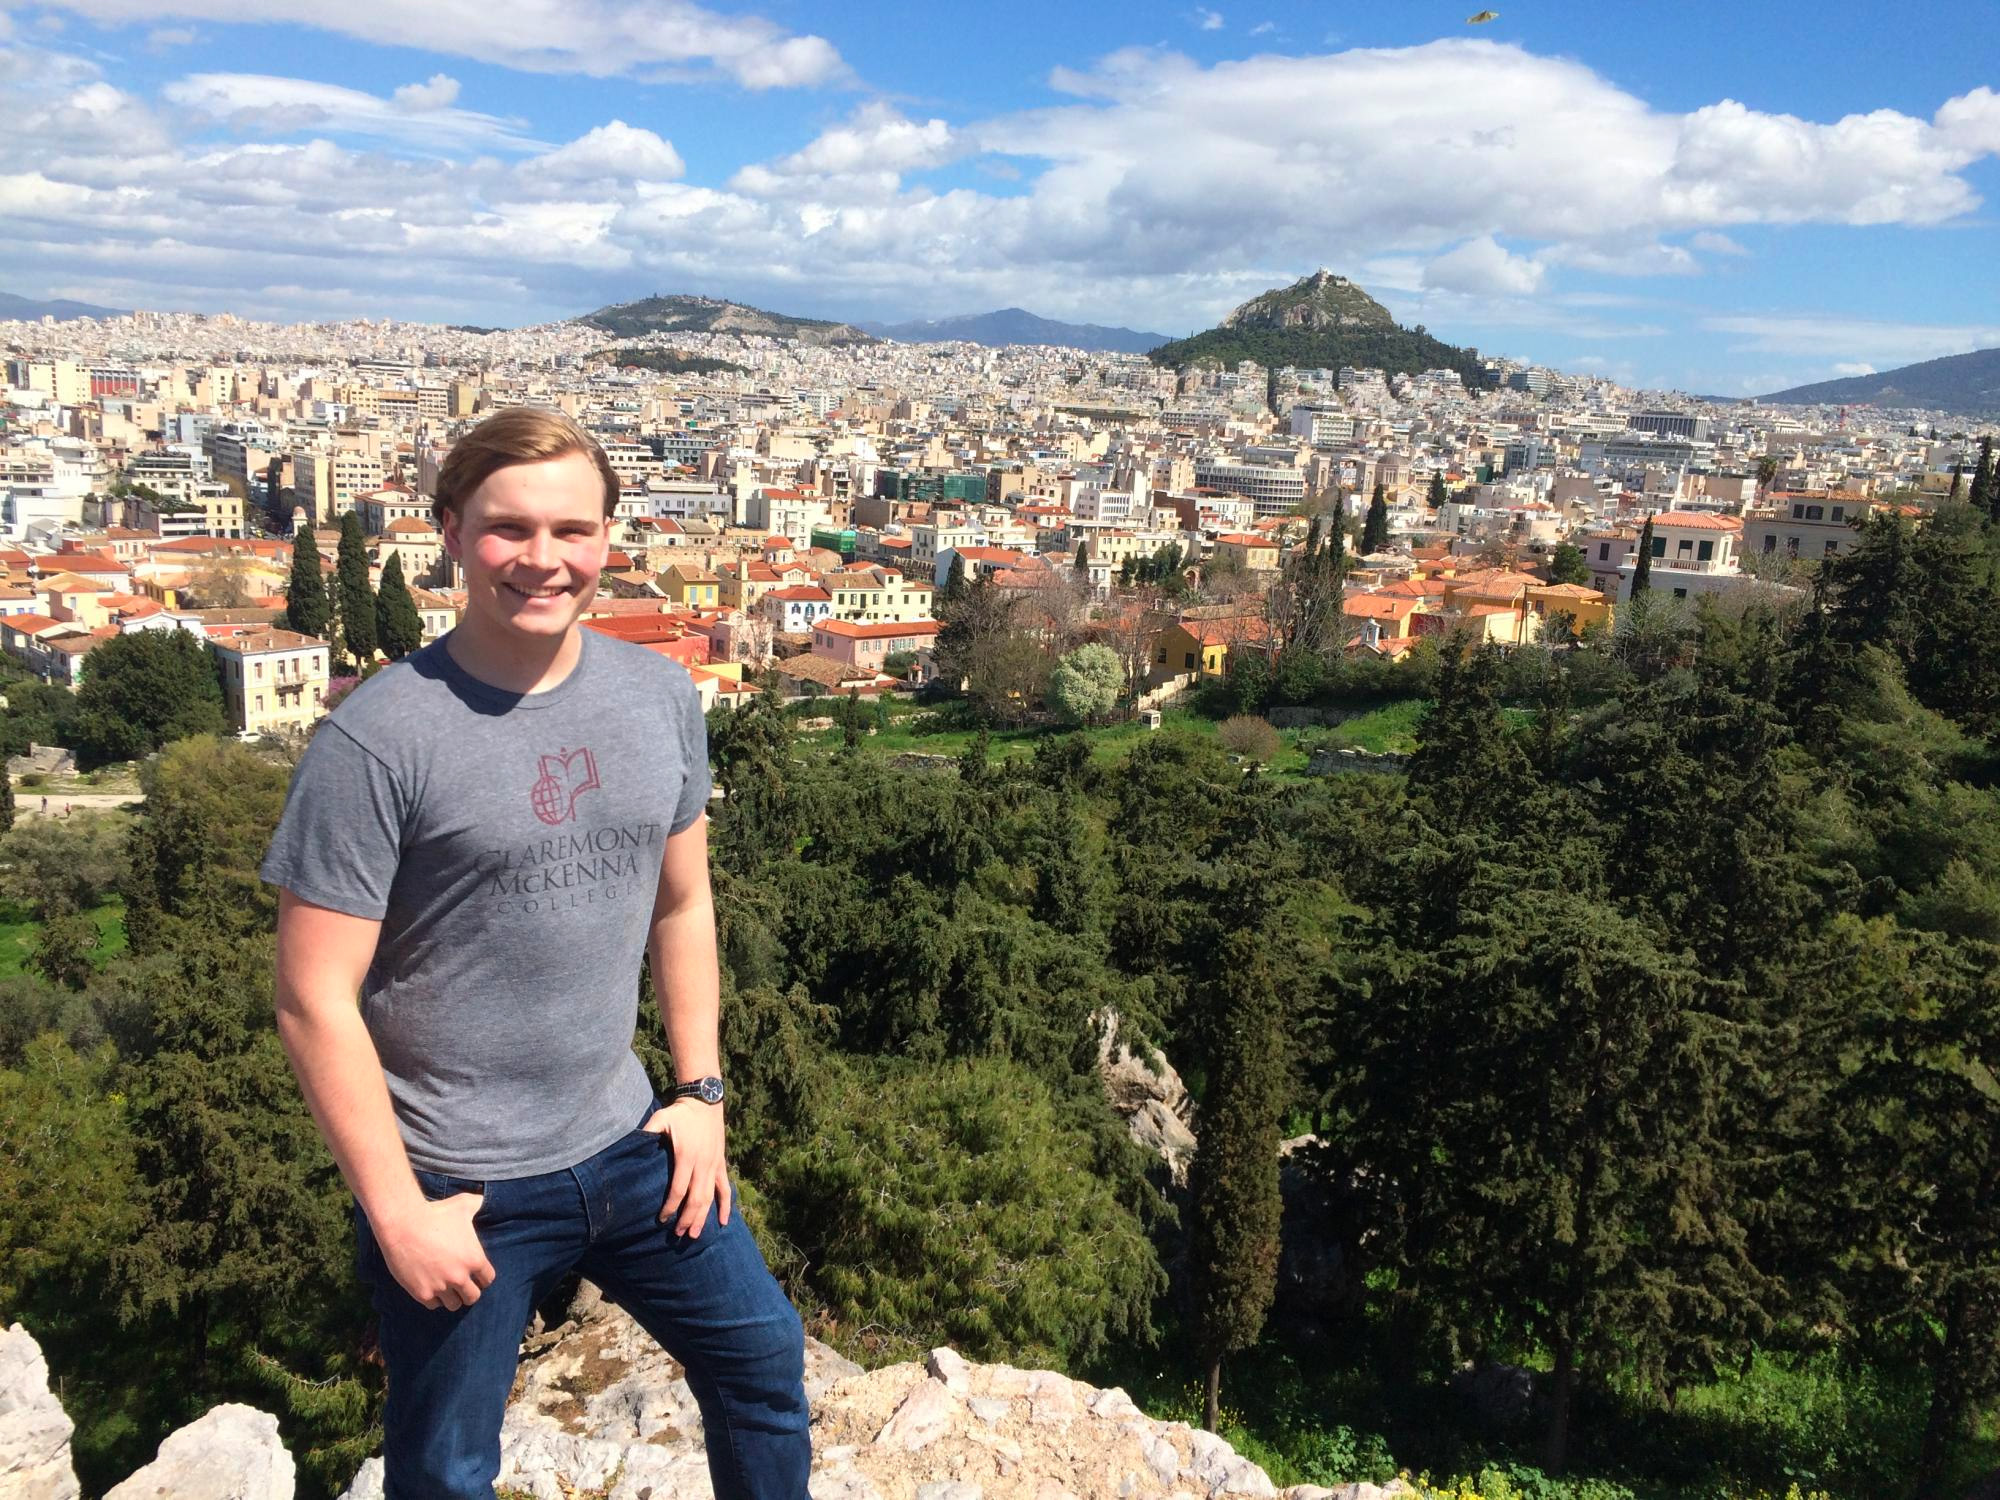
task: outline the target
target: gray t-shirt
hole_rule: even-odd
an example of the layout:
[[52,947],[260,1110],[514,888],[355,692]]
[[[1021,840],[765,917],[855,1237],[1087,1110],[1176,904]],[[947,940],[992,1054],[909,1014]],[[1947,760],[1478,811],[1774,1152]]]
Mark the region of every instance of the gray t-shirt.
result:
[[690,827],[705,810],[710,788],[705,727],[692,679],[677,662],[585,629],[578,665],[553,690],[524,696],[474,680],[438,641],[369,679],[333,711],[299,763],[261,876],[307,902],[383,923],[360,1001],[413,1166],[481,1181],[530,1175],[575,1165],[633,1128],[652,1096],[633,1047],[638,977],[667,837]]

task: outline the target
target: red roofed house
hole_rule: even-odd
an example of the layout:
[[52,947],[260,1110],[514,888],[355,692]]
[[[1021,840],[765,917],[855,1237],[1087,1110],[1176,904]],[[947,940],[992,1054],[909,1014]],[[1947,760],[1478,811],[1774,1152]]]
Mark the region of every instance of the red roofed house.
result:
[[828,617],[833,607],[832,595],[825,589],[816,585],[796,585],[766,590],[759,603],[759,610],[775,629],[788,634],[803,634],[811,630],[816,623]]
[[671,616],[652,614],[593,618],[582,621],[583,628],[640,646],[689,666],[704,664],[708,661],[708,641],[706,636],[689,630],[685,623]]
[[889,655],[904,652],[916,653],[934,645],[940,626],[936,620],[926,620],[873,624],[824,618],[813,628],[813,654],[878,672]]
[[[1699,511],[1666,511],[1651,516],[1653,531],[1649,588],[1681,598],[1731,591],[1745,581],[1734,554],[1744,524],[1739,518]],[[1638,564],[1636,554],[1621,563],[1618,597],[1621,601],[1631,598],[1631,580]]]

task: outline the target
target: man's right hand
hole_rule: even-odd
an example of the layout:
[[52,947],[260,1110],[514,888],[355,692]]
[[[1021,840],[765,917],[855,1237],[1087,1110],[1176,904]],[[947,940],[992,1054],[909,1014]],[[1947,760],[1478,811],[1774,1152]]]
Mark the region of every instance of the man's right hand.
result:
[[472,1305],[497,1276],[479,1241],[472,1220],[484,1201],[479,1194],[461,1193],[436,1201],[423,1201],[412,1210],[409,1217],[390,1226],[376,1226],[376,1237],[390,1272],[407,1293],[425,1307],[457,1311]]

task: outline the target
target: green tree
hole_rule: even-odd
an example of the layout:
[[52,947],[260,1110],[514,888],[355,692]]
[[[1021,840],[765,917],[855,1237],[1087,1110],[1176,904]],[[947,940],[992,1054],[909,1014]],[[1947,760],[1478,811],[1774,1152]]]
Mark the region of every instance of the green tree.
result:
[[1087,581],[1089,577],[1089,561],[1087,545],[1081,541],[1077,545],[1074,560],[1074,570],[1079,577]]
[[144,814],[127,839],[128,870],[121,886],[129,945],[137,955],[173,953],[191,927],[238,935],[272,931],[276,916],[276,894],[259,878],[258,865],[279,822],[289,773],[233,741],[204,737],[174,743],[142,771]]
[[1218,1425],[1222,1366],[1226,1355],[1255,1345],[1275,1296],[1281,1211],[1278,1175],[1279,1126],[1289,1091],[1282,1007],[1260,933],[1236,933],[1217,952],[1208,983],[1215,987],[1212,1066],[1199,1117],[1199,1144],[1189,1176],[1191,1218],[1188,1253],[1191,1290],[1191,1328],[1195,1350],[1205,1369],[1204,1425],[1213,1432]]
[[375,604],[364,535],[359,514],[350,510],[342,519],[336,567],[341,636],[345,653],[358,667],[365,668],[374,661],[377,645]]
[[1442,471],[1434,469],[1429,482],[1426,498],[1427,507],[1433,510],[1439,509],[1446,503],[1448,498],[1445,481]]
[[213,658],[205,647],[186,631],[146,631],[119,634],[100,643],[86,657],[78,695],[78,746],[80,759],[92,764],[140,758],[170,741],[193,735],[220,732],[225,726],[223,697]]
[[1558,545],[1551,557],[1549,575],[1552,584],[1588,585],[1590,579],[1590,572],[1581,549],[1571,543],[1565,542]]
[[382,583],[375,602],[377,638],[381,648],[391,661],[399,661],[422,645],[422,621],[413,597],[405,581],[399,552],[393,552],[382,570]]
[[1374,486],[1364,523],[1360,546],[1361,554],[1368,555],[1381,551],[1387,545],[1389,537],[1389,520],[1384,483],[1378,479]]
[[80,1054],[52,1032],[31,1041],[16,1066],[0,1071],[0,1306],[18,1310],[39,1291],[59,1297],[72,1291],[89,1294],[115,1248],[127,1242],[134,1226],[132,1145],[114,1088],[116,1059],[109,1045]]
[[929,1069],[886,1059],[857,1059],[837,1069],[819,1129],[779,1151],[764,1176],[779,1235],[799,1253],[793,1288],[822,1303],[841,1325],[858,1330],[879,1355],[906,1358],[948,1342],[975,1358],[1060,1366],[1084,1359],[1109,1345],[1149,1339],[1151,1303],[1165,1281],[1141,1217],[1121,1200],[1120,1180],[1136,1181],[1140,1165],[1128,1143],[1080,1128],[1081,1112],[1031,1070],[1001,1058],[978,1058]]
[[96,973],[94,953],[102,937],[93,919],[83,912],[70,910],[52,914],[43,921],[30,949],[27,965],[50,984],[76,991],[83,990]]
[[1077,647],[1058,661],[1050,676],[1047,692],[1048,703],[1067,724],[1090,724],[1110,714],[1124,689],[1124,668],[1115,651],[1102,644],[1092,643]]
[[1653,516],[1648,515],[1643,524],[1636,551],[1636,562],[1630,590],[1630,597],[1635,599],[1649,590],[1654,538]]
[[1970,505],[2000,523],[2000,473],[1996,473],[1992,436],[1983,438],[1968,497]]
[[[16,801],[12,777],[0,765],[0,834],[10,830],[14,825],[16,813]],[[0,752],[0,760],[4,760],[4,752]]]
[[0,898],[34,913],[39,921],[67,912],[86,910],[100,903],[119,883],[126,867],[126,851],[132,820],[122,812],[81,813],[71,818],[40,818],[22,822],[0,838]]
[[286,602],[286,628],[301,634],[318,638],[326,637],[331,616],[331,610],[316,536],[310,524],[299,528],[294,538],[290,577]]

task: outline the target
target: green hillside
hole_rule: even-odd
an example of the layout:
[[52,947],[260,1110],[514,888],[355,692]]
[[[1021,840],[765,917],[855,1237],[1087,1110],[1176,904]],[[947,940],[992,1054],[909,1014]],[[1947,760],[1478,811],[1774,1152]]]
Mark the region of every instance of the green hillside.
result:
[[1976,417],[2000,415],[2000,349],[1989,349],[1907,365],[1885,372],[1809,384],[1760,397],[1764,401],[1783,404],[1869,404],[1881,406],[1923,408]]
[[1429,335],[1423,328],[1405,329],[1384,308],[1355,283],[1321,270],[1288,287],[1271,290],[1238,307],[1215,328],[1155,348],[1147,357],[1156,364],[1179,369],[1202,362],[1227,367],[1247,359],[1268,367],[1337,368],[1347,365],[1403,374],[1438,368],[1456,370],[1469,386],[1483,383],[1486,377],[1475,350],[1450,345]]

